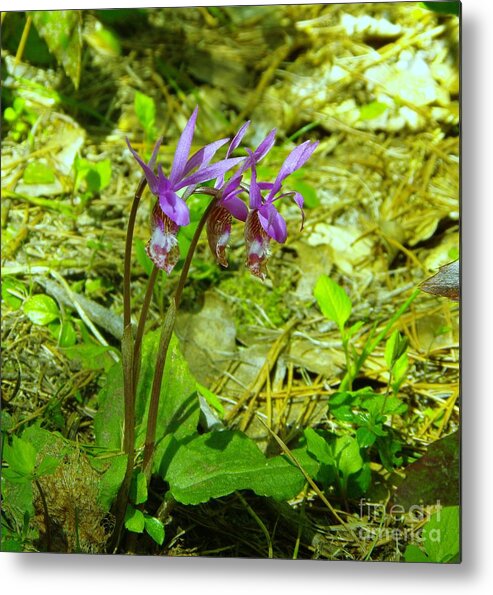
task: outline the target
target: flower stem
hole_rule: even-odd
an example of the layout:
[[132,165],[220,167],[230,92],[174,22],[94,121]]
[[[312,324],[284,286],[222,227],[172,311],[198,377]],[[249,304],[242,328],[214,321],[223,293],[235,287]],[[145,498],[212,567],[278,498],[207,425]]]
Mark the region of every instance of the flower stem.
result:
[[133,236],[137,211],[144,190],[147,183],[145,177],[141,178],[132,203],[127,230],[125,248],[123,284],[123,322],[124,326],[122,344],[123,389],[124,395],[124,425],[123,448],[124,452],[127,456],[127,464],[124,479],[120,487],[115,506],[115,530],[112,541],[112,547],[116,548],[120,540],[134,463],[135,433],[135,410],[133,367],[133,342],[131,322],[131,268]]
[[[191,242],[180,276],[176,290],[162,325],[155,370],[150,400],[143,460],[143,469],[148,482],[152,471],[152,462],[154,453],[157,418],[161,387],[166,357],[174,326],[176,313],[180,303],[182,294],[192,260],[199,238],[211,211],[217,201],[217,197],[210,202],[198,224]],[[215,190],[209,188],[200,190],[202,194],[204,190]],[[216,192],[206,192],[217,196]]]
[[134,395],[134,400],[138,382],[140,370],[142,341],[147,317],[153,292],[157,276],[159,270],[155,265],[151,272],[148,282],[145,295],[144,300],[140,314],[138,325],[135,337],[133,356],[133,373]]

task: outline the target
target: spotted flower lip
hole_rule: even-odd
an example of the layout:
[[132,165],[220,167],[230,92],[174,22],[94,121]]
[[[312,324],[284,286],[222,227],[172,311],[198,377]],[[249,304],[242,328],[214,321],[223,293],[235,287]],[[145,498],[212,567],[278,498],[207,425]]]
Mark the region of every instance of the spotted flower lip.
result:
[[[244,173],[251,165],[259,162],[271,149],[275,141],[276,129],[272,129],[258,146],[244,161],[236,173],[225,184],[224,175],[218,177],[214,187],[220,191],[218,203],[214,207],[209,215],[207,222],[207,235],[210,248],[218,263],[224,267],[228,267],[226,251],[231,231],[232,217],[244,222],[248,221],[249,214],[247,206],[239,196],[244,190],[241,185]],[[250,120],[244,123],[234,137],[227,150],[226,157],[228,158],[231,154],[240,144],[250,124]]]
[[[127,144],[134,157],[141,167],[143,171],[151,191],[158,199],[159,205],[163,213],[179,226],[189,225],[190,220],[189,210],[184,200],[176,193],[181,189],[199,184],[225,174],[229,170],[240,163],[245,158],[224,159],[213,164],[209,164],[217,150],[230,139],[222,139],[209,144],[195,153],[192,157],[188,158],[193,138],[198,110],[196,107],[180,137],[178,142],[169,176],[165,175],[160,164],[158,168],[158,174],[154,174],[153,167],[145,163],[131,146],[127,137]],[[195,169],[195,173],[190,173]]]

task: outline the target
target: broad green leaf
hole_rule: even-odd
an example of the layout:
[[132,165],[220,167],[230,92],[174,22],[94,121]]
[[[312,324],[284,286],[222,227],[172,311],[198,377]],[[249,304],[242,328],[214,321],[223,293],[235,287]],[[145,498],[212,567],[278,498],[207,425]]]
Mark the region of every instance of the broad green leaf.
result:
[[35,324],[46,325],[59,318],[60,313],[57,304],[50,296],[42,294],[36,294],[26,299],[23,305],[23,310],[30,320]]
[[307,448],[308,452],[314,456],[320,463],[329,464],[334,462],[333,454],[326,439],[311,428],[304,429],[304,436],[306,440]]
[[358,443],[361,448],[367,448],[373,445],[377,438],[376,434],[366,427],[359,427],[356,432],[356,436]]
[[267,459],[252,440],[242,433],[235,431],[220,431],[197,436],[179,448],[171,461],[165,477],[169,484],[171,493],[175,499],[184,504],[196,504],[229,494],[237,490],[248,489],[252,490],[258,495],[272,497],[278,500],[287,500],[297,495],[303,487],[305,480],[300,470],[281,456]]
[[70,347],[76,344],[77,338],[74,326],[71,321],[67,319],[62,321],[58,337],[58,343],[60,347]]
[[460,529],[459,506],[443,507],[433,514],[423,529],[423,542],[424,548],[432,562],[445,563],[455,561],[459,558],[460,552]]
[[52,184],[55,180],[55,175],[52,169],[44,163],[40,161],[30,161],[25,168],[23,175],[23,181],[27,184],[31,185],[42,184]]
[[145,530],[156,543],[161,546],[164,541],[165,533],[164,524],[158,519],[149,515],[145,515]]
[[142,472],[138,472],[134,478],[131,485],[130,493],[130,497],[133,503],[137,505],[146,502],[148,497],[146,475]]
[[406,547],[404,554],[404,561],[412,563],[418,563],[429,562],[431,561],[425,553],[416,545],[411,544]]
[[61,459],[50,455],[46,455],[39,464],[36,469],[36,476],[39,477],[52,474],[56,469],[60,465]]
[[137,533],[143,533],[145,526],[145,518],[143,513],[139,510],[129,505],[126,512],[124,524],[126,528],[130,531]]
[[384,113],[390,107],[383,102],[373,101],[368,104],[361,106],[359,119],[363,121],[369,120],[377,118]]
[[31,476],[34,472],[35,466],[36,464],[37,452],[33,445],[26,441],[14,435],[12,438],[12,445],[4,444],[4,459],[6,463],[8,463],[10,470],[22,476]]
[[33,22],[40,35],[46,42],[50,51],[63,67],[66,73],[72,81],[76,90],[79,85],[81,66],[82,34],[82,22],[80,10],[64,10],[48,11],[34,11],[31,13],[33,17]]
[[320,308],[325,317],[332,321],[336,322],[341,332],[343,332],[344,326],[350,316],[352,308],[351,302],[344,289],[327,276],[323,275],[317,280],[314,291],[314,294]]
[[386,342],[384,355],[386,363],[389,369],[393,368],[397,360],[403,355],[404,355],[407,348],[408,342],[406,338],[402,337],[398,330],[395,330]]
[[123,372],[121,363],[117,363],[106,373],[106,380],[98,395],[98,410],[95,417],[94,423],[95,441],[97,446],[109,449],[120,450],[122,446],[123,434],[124,399],[123,386]]
[[122,454],[109,458],[90,458],[91,465],[101,474],[101,478],[99,486],[99,490],[98,501],[104,511],[109,511],[116,497],[124,477],[126,469],[127,456]]
[[87,344],[75,345],[62,348],[63,353],[70,359],[72,359],[80,364],[83,368],[91,370],[104,369],[108,369],[113,366],[114,362],[109,353],[112,349],[111,347],[92,343],[85,343]]
[[356,439],[346,435],[335,438],[333,446],[333,455],[336,461],[338,469],[344,478],[347,478],[351,475],[358,472],[362,469],[364,463],[360,453],[360,448]]

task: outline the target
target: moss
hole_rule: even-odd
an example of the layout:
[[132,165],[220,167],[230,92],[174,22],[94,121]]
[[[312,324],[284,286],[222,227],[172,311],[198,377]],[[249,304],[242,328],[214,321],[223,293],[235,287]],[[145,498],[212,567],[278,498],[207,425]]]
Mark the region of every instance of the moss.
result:
[[232,307],[238,324],[239,333],[252,325],[258,325],[260,320],[267,325],[268,323],[262,313],[263,312],[275,327],[281,326],[288,320],[291,311],[285,300],[286,293],[291,287],[291,280],[287,278],[282,280],[279,285],[271,287],[253,277],[246,271],[241,275],[237,274],[222,281],[219,286],[219,290],[230,298]]

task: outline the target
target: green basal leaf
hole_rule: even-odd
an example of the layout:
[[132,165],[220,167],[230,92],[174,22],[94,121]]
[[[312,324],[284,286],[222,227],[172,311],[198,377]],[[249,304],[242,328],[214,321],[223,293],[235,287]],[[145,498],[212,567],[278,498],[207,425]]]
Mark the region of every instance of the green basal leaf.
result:
[[117,363],[107,372],[105,384],[98,394],[98,410],[95,417],[94,424],[95,440],[96,446],[112,449],[119,451],[122,447],[123,433],[123,417],[124,413],[123,372],[121,363]]
[[77,361],[83,368],[91,370],[105,369],[109,369],[114,365],[114,361],[108,353],[114,348],[108,346],[93,344],[95,343],[85,343],[85,344],[69,346],[61,349],[68,358]]
[[145,530],[155,542],[159,545],[163,545],[165,535],[165,531],[163,523],[158,519],[149,515],[145,515]]
[[80,10],[64,10],[48,11],[34,11],[31,13],[33,17],[33,22],[40,35],[45,41],[50,51],[63,67],[66,73],[72,81],[76,90],[79,85],[81,66],[82,34],[82,19]]
[[50,184],[55,182],[55,175],[52,169],[47,165],[41,161],[32,161],[27,164],[23,174],[23,181],[27,184],[31,185],[42,184]]
[[327,276],[323,275],[317,280],[314,291],[314,294],[320,308],[325,317],[337,323],[342,334],[344,326],[350,316],[352,308],[351,302],[344,289]]
[[424,548],[431,561],[440,563],[457,562],[460,555],[460,512],[458,506],[443,507],[433,514],[423,529],[423,542]]
[[143,513],[139,510],[129,505],[126,512],[124,524],[126,529],[132,532],[139,533],[143,533],[145,526],[145,518]]
[[122,454],[109,458],[91,458],[90,461],[92,466],[101,474],[101,478],[99,486],[99,490],[98,501],[104,511],[109,511],[117,495],[125,474],[126,468],[127,456]]
[[[235,431],[220,431],[204,434],[196,437],[179,447],[168,468],[165,479],[170,485],[171,495],[178,501],[184,504],[197,504],[232,493],[237,490],[248,489],[252,490],[258,495],[271,497],[280,500],[287,500],[297,495],[303,487],[305,480],[300,470],[281,456],[267,459],[252,440],[242,433]],[[319,467],[315,463],[313,471]]]
[[143,268],[147,275],[150,275],[152,271],[154,265],[147,254],[144,243],[141,239],[137,239],[135,243],[135,252],[137,261],[142,268]]
[[30,320],[35,324],[46,325],[59,318],[60,314],[57,304],[50,296],[42,294],[36,294],[26,299],[23,305],[23,310]]

